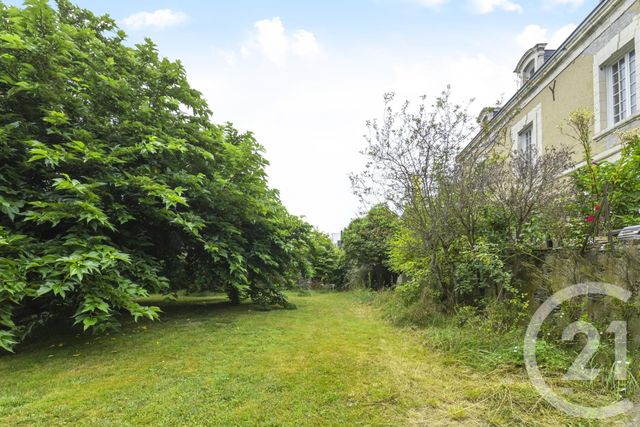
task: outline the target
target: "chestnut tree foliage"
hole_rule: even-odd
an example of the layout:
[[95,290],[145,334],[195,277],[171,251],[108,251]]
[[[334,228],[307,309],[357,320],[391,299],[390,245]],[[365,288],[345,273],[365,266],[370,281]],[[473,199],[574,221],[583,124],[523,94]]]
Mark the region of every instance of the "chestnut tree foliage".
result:
[[66,315],[84,329],[103,330],[117,324],[117,313],[125,311],[135,318],[157,318],[159,309],[139,304],[136,300],[153,292],[167,293],[178,290],[224,290],[235,301],[248,297],[263,305],[288,305],[279,288],[296,280],[307,268],[301,255],[309,244],[310,226],[284,209],[275,190],[268,188],[262,149],[250,133],[240,133],[229,124],[217,125],[210,121],[211,112],[200,93],[189,86],[182,64],[159,57],[155,45],[149,40],[130,48],[124,44],[125,35],[108,16],[96,16],[63,0],[54,9],[44,0],[27,0],[23,8],[0,5],[0,347],[9,351],[35,326],[53,316]]

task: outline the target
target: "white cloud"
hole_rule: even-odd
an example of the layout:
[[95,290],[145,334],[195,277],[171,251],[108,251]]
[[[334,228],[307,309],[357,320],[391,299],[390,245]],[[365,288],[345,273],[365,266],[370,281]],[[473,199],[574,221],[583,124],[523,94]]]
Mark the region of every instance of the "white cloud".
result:
[[430,8],[436,8],[448,2],[450,0],[414,0],[418,3],[423,6]]
[[555,49],[578,27],[574,24],[568,24],[558,29],[550,34],[550,30],[538,25],[533,24],[531,25],[527,25],[521,33],[516,36],[516,42],[520,47],[528,49],[539,43],[548,43],[547,48],[550,49]]
[[547,37],[548,29],[542,27],[538,25],[532,24],[526,26],[521,33],[516,36],[516,43],[521,47],[525,48],[529,48],[533,47],[536,43],[542,43],[546,42]]
[[568,5],[574,7],[578,7],[582,6],[583,3],[584,5],[584,0],[548,0],[551,5]]
[[[451,84],[453,94],[456,98],[456,102],[463,103],[472,98],[477,99],[472,108],[479,111],[483,107],[494,105],[504,95],[508,97],[515,91],[515,82],[510,65],[500,64],[482,54],[468,54],[464,55],[427,58],[423,61],[413,62],[401,62],[394,65],[394,80],[390,87],[402,97],[414,97],[422,92],[432,96],[443,90],[447,84]],[[473,78],[469,78],[471,69],[473,73]]]
[[[279,17],[257,21],[254,25],[254,32],[248,41],[244,43],[241,49],[242,56],[246,58],[257,52],[276,64],[283,65],[287,60],[291,56],[307,59],[311,59],[319,57],[321,53],[321,47],[313,33],[306,30],[298,30],[289,35]],[[227,53],[225,56],[235,58],[235,55]]]
[[568,24],[555,31],[548,40],[548,44],[547,48],[551,49],[555,49],[559,47],[570,35],[578,26],[574,24]]
[[293,34],[293,39],[291,45],[291,49],[292,53],[298,56],[308,58],[313,58],[318,56],[320,52],[320,47],[316,39],[314,34],[308,31],[304,30],[300,30]]
[[[397,92],[397,99],[407,99],[417,102],[420,95],[427,94],[431,102],[450,82],[456,100],[461,102],[473,97],[477,99],[473,109],[476,114],[482,107],[493,105],[503,94],[508,98],[516,89],[511,63],[518,50],[499,59],[469,51],[425,53],[412,47],[368,46],[353,48],[336,47],[330,51],[324,49],[322,61],[289,61],[286,68],[274,67],[259,54],[241,58],[229,66],[223,56],[212,56],[214,62],[205,66],[199,62],[201,58],[185,59],[191,82],[210,100],[216,122],[233,121],[239,129],[250,129],[265,148],[270,164],[268,171],[270,184],[281,191],[281,198],[292,213],[306,215],[309,221],[327,232],[336,232],[346,226],[350,217],[354,217],[359,209],[358,201],[351,193],[348,174],[362,169],[365,160],[358,152],[364,148],[365,121],[380,116],[383,110],[383,93],[391,91]],[[291,43],[294,37],[285,37]]]
[[185,13],[168,9],[160,9],[153,11],[143,11],[135,13],[125,18],[121,21],[123,26],[135,30],[146,28],[150,28],[161,29],[179,25],[184,23],[188,20],[188,16]]
[[470,0],[471,5],[475,12],[481,14],[487,14],[492,12],[497,9],[501,9],[507,12],[513,12],[522,13],[523,9],[521,5],[510,0]]

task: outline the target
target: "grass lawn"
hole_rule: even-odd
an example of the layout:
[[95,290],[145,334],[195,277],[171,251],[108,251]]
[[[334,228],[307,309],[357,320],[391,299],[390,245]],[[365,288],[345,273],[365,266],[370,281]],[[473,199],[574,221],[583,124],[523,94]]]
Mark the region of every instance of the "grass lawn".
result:
[[121,332],[103,336],[51,335],[43,341],[21,347],[17,355],[0,356],[0,425],[221,425],[309,426],[388,425],[587,425],[565,417],[542,401],[521,372],[482,372],[457,364],[452,356],[425,348],[419,331],[397,328],[383,321],[373,307],[360,303],[354,295],[343,293],[319,293],[304,297],[291,296],[298,310],[257,311],[250,305],[233,307],[216,298],[189,298],[163,303],[162,321],[125,324]]

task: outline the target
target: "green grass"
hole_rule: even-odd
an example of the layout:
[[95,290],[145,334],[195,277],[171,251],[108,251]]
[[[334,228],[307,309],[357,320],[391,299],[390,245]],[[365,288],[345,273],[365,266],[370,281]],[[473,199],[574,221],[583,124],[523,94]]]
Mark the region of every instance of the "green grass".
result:
[[458,364],[450,354],[425,347],[423,332],[391,326],[374,308],[345,293],[315,293],[310,296],[290,296],[298,310],[259,311],[250,305],[230,306],[218,298],[182,298],[172,302],[162,302],[164,312],[161,322],[126,324],[120,333],[94,337],[50,334],[48,338],[20,348],[18,354],[0,357],[0,425],[218,425],[304,426],[394,425],[588,425],[563,416],[540,399],[522,372],[498,371],[486,372]]

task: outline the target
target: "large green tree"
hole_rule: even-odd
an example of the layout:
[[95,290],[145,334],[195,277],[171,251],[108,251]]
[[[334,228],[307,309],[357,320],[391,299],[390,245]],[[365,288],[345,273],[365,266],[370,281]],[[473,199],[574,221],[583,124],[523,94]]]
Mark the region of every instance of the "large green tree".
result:
[[310,279],[323,284],[332,284],[341,286],[343,281],[342,272],[340,271],[341,267],[342,251],[333,243],[328,235],[317,230],[312,230],[309,235],[309,253],[307,257],[309,261],[309,270],[307,276]]
[[376,289],[392,286],[398,276],[390,270],[389,265],[390,251],[392,239],[398,230],[399,222],[398,216],[385,205],[379,204],[374,206],[362,217],[354,219],[342,233],[342,241],[346,259],[352,271],[358,270],[366,276],[359,278],[369,287]]
[[225,290],[235,301],[247,296],[262,304],[288,304],[278,289],[295,279],[301,267],[300,250],[307,238],[308,225],[288,213],[279,200],[277,192],[268,187],[262,150],[250,133],[240,133],[230,125],[214,125],[210,119],[211,113],[201,94],[189,86],[182,63],[160,58],[150,39],[132,48],[124,45],[125,35],[108,16],[96,16],[63,0],[59,0],[55,10],[44,0],[27,0],[23,8],[0,6],[0,347],[10,349],[36,325],[55,315],[66,314],[85,329],[105,329],[117,322],[117,313],[127,311],[135,318],[156,318],[159,309],[138,304],[137,299],[151,292],[169,292],[176,289]]

